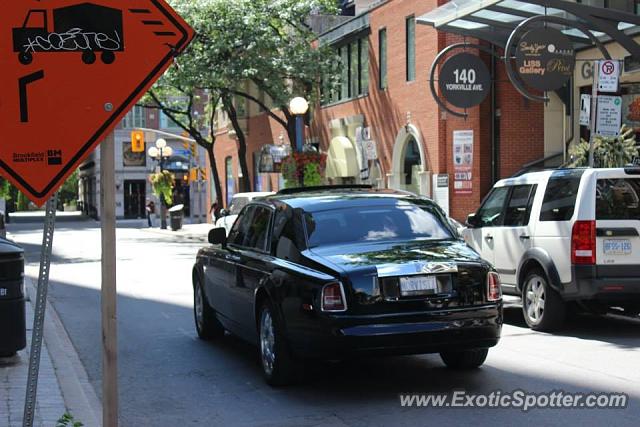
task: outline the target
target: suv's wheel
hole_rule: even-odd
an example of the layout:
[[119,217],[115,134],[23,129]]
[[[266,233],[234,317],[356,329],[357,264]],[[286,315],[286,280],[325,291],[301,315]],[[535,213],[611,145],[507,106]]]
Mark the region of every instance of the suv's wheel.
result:
[[194,318],[197,332],[199,339],[208,340],[225,335],[224,334],[224,328],[215,315],[215,311],[211,307],[206,299],[200,279],[194,279]]
[[259,322],[259,350],[261,365],[266,381],[269,385],[276,386],[286,385],[290,383],[295,379],[295,375],[298,370],[298,365],[290,353],[285,341],[281,325],[279,319],[274,314],[273,306],[270,302],[266,301],[261,306]]
[[533,269],[526,275],[522,289],[522,303],[524,319],[530,328],[537,331],[551,331],[560,327],[564,321],[565,315],[565,304],[558,293],[551,287],[545,273],[539,269]]
[[472,369],[477,368],[484,363],[488,354],[488,348],[480,348],[478,349],[472,349],[457,351],[446,351],[440,353],[441,358],[448,367],[454,369]]

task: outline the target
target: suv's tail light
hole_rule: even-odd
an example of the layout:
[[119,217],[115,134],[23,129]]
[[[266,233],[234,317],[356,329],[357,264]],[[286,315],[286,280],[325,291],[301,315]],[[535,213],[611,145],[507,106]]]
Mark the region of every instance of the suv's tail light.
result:
[[347,310],[347,305],[344,290],[342,285],[340,282],[336,282],[325,285],[322,290],[321,301],[321,310],[324,312],[343,312]]
[[572,230],[571,251],[571,258],[572,264],[585,265],[595,264],[596,258],[596,221],[576,221],[573,226]]
[[491,302],[499,301],[502,297],[502,294],[500,280],[498,273],[494,272],[489,272],[487,276],[487,300]]

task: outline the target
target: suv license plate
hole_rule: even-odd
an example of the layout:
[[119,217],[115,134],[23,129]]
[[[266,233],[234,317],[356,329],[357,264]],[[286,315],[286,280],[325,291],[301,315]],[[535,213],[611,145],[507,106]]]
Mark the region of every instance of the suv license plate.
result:
[[631,243],[629,239],[608,239],[604,241],[604,254],[611,255],[630,255],[632,251],[632,247]]
[[438,284],[435,276],[415,276],[411,277],[400,277],[400,286],[401,296],[408,296],[432,294],[438,293]]

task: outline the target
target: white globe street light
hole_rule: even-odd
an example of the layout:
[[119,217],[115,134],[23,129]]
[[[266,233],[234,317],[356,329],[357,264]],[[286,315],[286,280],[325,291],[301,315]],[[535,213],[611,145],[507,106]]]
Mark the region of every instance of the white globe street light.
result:
[[292,114],[297,115],[303,115],[307,113],[309,105],[306,99],[302,97],[296,97],[290,100],[289,109]]
[[167,145],[167,143],[165,139],[159,138],[161,139],[156,140],[156,142],[155,144],[157,148],[162,149],[166,147]]
[[303,136],[304,126],[303,117],[307,112],[309,108],[309,105],[306,99],[302,97],[296,97],[291,99],[289,105],[289,109],[291,113],[296,116],[296,152],[303,152]]
[[148,149],[148,155],[154,159],[159,157],[159,149],[153,146]]

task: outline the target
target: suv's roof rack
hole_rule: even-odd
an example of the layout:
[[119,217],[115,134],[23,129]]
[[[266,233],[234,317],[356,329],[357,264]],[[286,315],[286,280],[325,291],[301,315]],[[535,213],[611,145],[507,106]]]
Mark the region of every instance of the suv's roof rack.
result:
[[317,191],[330,190],[358,189],[371,189],[374,187],[372,185],[362,184],[354,184],[352,185],[324,185],[320,186],[300,187],[282,189],[275,194],[280,195],[286,195]]

